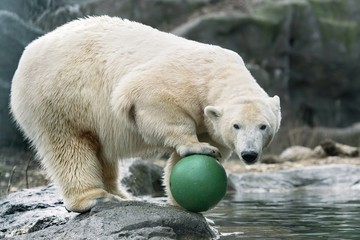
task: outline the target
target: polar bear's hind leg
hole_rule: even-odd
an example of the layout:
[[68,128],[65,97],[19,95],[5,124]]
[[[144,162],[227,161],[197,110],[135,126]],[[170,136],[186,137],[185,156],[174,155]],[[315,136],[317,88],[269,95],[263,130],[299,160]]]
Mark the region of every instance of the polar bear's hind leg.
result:
[[[121,201],[121,198],[108,192],[104,182],[104,170],[101,162],[98,157],[99,145],[97,139],[90,134],[74,134],[69,137],[69,133],[65,136],[59,137],[50,142],[50,148],[45,156],[43,156],[43,163],[48,172],[58,187],[64,197],[65,206],[69,211],[80,212],[86,212],[100,202],[117,201]],[[112,175],[118,174],[113,171]],[[115,191],[113,187],[111,191]]]

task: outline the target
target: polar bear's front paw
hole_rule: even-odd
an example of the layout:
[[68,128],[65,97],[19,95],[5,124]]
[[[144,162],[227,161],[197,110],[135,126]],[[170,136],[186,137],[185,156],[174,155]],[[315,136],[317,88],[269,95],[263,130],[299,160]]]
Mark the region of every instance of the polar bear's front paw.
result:
[[183,157],[194,154],[202,154],[211,156],[216,158],[219,159],[221,158],[221,154],[219,150],[215,147],[214,147],[207,143],[195,143],[197,144],[187,145],[182,145],[177,147],[176,150],[180,157]]

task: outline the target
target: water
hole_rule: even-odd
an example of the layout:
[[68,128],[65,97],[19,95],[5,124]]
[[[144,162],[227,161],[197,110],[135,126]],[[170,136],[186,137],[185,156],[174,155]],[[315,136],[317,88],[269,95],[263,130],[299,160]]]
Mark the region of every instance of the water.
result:
[[251,192],[230,194],[214,209],[203,214],[215,222],[215,226],[222,234],[221,239],[289,239],[293,240],[300,239],[332,239],[337,240],[346,239],[360,239],[360,190],[348,189],[337,189],[326,188],[322,189],[302,190],[282,192],[267,192],[257,193]]

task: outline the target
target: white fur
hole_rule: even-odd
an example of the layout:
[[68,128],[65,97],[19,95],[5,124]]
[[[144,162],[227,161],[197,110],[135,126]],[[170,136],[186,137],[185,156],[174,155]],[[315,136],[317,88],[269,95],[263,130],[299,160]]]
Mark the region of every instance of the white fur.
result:
[[[246,68],[241,57],[234,52],[215,46],[195,42],[162,32],[141,24],[120,19],[103,16],[77,20],[64,25],[34,41],[25,49],[14,77],[11,92],[11,110],[18,124],[35,147],[48,173],[59,187],[64,197],[65,204],[69,210],[81,212],[86,211],[95,205],[97,201],[111,201],[118,198],[113,195],[126,198],[128,194],[118,189],[117,183],[118,179],[117,160],[142,155],[159,150],[175,150],[166,168],[165,180],[167,184],[172,167],[182,156],[193,153],[202,153],[220,157],[218,149],[227,157],[234,150],[241,155],[241,151],[248,149],[259,151],[270,142],[280,124],[280,105],[278,97],[270,98],[256,82]],[[232,126],[235,121],[242,126],[241,131],[233,131]],[[260,124],[267,124],[268,128],[266,132],[258,130]],[[168,190],[170,200],[175,204]],[[216,111],[220,116],[212,116]]]

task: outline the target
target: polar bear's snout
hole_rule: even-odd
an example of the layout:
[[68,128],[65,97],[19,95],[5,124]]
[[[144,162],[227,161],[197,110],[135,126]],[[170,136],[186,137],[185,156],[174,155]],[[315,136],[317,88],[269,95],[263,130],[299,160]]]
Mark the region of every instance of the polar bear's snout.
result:
[[257,162],[259,155],[257,152],[253,151],[244,151],[240,153],[242,160],[247,164],[253,164]]

